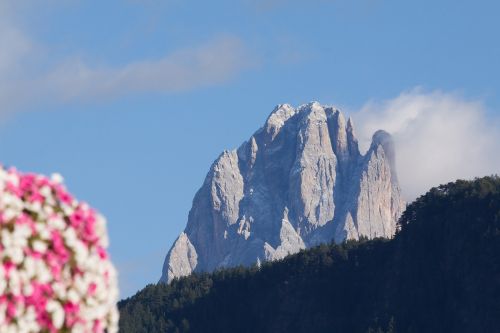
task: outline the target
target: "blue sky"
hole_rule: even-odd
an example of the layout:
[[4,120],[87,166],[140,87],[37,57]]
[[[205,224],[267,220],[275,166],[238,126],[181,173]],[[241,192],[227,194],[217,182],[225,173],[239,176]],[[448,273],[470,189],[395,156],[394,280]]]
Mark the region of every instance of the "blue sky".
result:
[[394,133],[402,157],[398,160],[409,200],[422,192],[426,186],[456,178],[500,172],[498,111],[500,107],[500,45],[498,41],[500,5],[495,1],[451,1],[315,0],[115,1],[50,0],[45,2],[0,0],[0,161],[23,170],[49,174],[55,171],[62,173],[71,191],[97,208],[108,217],[112,256],[119,270],[122,296],[129,296],[145,285],[158,280],[166,251],[185,225],[192,199],[211,163],[222,150],[235,148],[261,126],[274,105],[285,102],[297,105],[314,100],[336,105],[355,118],[362,140],[366,140],[376,127],[386,128]]

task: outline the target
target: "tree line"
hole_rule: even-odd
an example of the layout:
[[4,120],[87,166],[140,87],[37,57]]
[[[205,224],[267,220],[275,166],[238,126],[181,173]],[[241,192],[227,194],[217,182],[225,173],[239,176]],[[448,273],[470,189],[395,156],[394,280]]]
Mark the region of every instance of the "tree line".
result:
[[119,303],[121,332],[372,332],[500,332],[500,177],[492,176],[469,181],[459,181],[434,188],[410,204],[400,219],[396,236],[392,240],[383,239],[348,241],[341,244],[328,244],[305,250],[279,261],[263,263],[260,267],[238,267],[209,273],[197,273],[175,280],[170,284],[149,285],[135,295]]

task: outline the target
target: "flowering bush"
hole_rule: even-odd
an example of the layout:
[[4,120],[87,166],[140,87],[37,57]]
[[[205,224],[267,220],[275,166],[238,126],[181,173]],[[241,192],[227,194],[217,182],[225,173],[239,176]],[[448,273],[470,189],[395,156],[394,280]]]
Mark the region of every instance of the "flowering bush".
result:
[[61,176],[53,175],[51,179],[33,174],[23,174],[13,169],[6,170],[0,166],[0,332],[117,332],[118,314],[116,307],[118,295],[115,270],[108,258],[106,250],[108,243],[104,219],[85,203],[79,202],[69,194],[63,185]]

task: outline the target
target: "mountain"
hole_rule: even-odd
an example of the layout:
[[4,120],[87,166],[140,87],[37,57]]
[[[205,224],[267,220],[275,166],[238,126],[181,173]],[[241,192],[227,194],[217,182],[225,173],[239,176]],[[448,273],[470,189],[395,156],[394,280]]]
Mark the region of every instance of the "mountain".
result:
[[120,332],[222,332],[471,332],[500,332],[500,177],[486,177],[472,181],[459,181],[435,188],[409,205],[399,221],[397,233],[393,239],[349,241],[339,245],[321,245],[298,253],[279,261],[263,263],[260,267],[226,269],[212,273],[196,273],[167,284],[150,285],[132,297],[120,302]]
[[364,156],[360,153],[351,118],[347,122],[339,110],[315,102],[295,108],[286,104],[277,106],[270,115],[262,128],[236,150],[223,152],[212,165],[202,186],[195,195],[185,231],[177,238],[166,257],[160,282],[169,282],[176,277],[188,275],[193,271],[200,272],[241,265],[249,266],[258,262],[281,259],[288,255],[321,243],[327,243],[333,240],[338,243],[348,239],[392,237],[395,231],[396,222],[404,207],[395,167],[394,145],[389,134],[383,131],[376,132],[373,136],[372,144]]

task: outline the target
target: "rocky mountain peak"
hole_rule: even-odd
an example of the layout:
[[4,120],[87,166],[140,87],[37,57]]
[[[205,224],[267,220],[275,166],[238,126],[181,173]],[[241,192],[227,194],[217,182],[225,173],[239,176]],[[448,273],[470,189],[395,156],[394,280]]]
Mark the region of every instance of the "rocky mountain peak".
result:
[[269,116],[266,122],[265,129],[266,127],[266,132],[270,134],[274,139],[274,137],[285,123],[287,121],[298,112],[293,107],[288,104],[281,104],[276,106]]
[[211,271],[218,268],[239,265],[251,265],[264,260],[275,260],[300,250],[323,242],[340,241],[362,237],[390,237],[394,234],[396,222],[404,207],[397,181],[394,159],[394,145],[388,133],[380,131],[374,134],[371,147],[364,157],[360,154],[352,120],[333,107],[313,102],[294,108],[287,104],[278,105],[271,113],[263,126],[236,150],[223,152],[213,164],[202,186],[195,195],[185,230],[174,243],[165,260],[161,281],[168,282],[175,277],[186,275],[194,271]]

